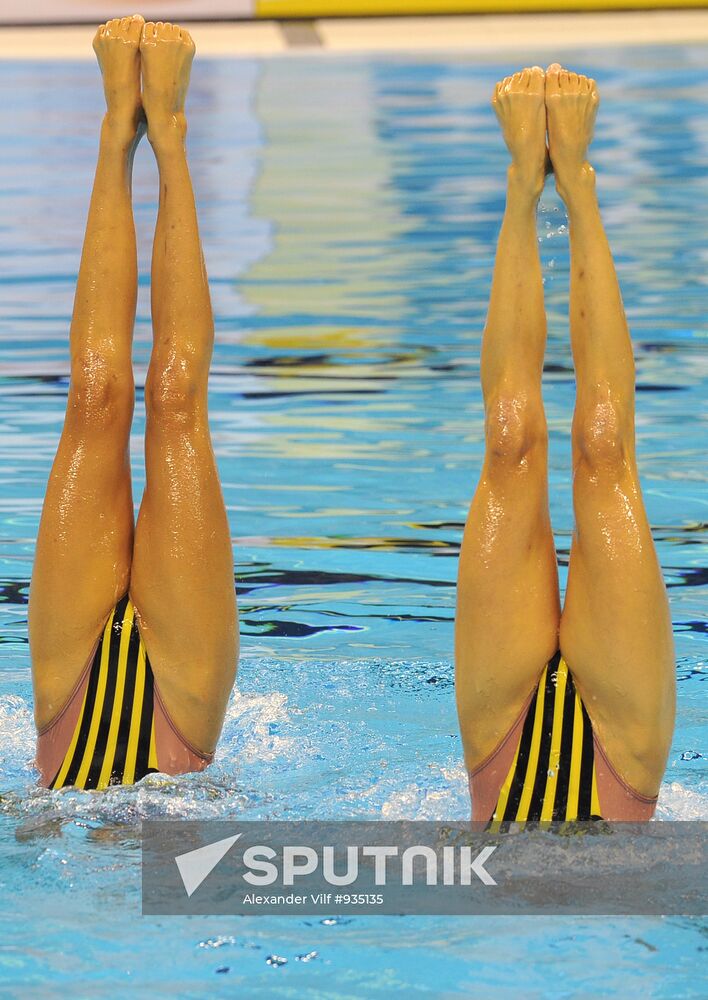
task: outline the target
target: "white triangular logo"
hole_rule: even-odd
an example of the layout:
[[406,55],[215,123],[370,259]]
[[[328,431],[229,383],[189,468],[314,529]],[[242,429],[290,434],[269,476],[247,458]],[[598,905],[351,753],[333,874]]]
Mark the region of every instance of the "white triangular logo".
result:
[[188,897],[192,895],[226,854],[242,834],[238,834],[175,857],[175,861],[177,865]]

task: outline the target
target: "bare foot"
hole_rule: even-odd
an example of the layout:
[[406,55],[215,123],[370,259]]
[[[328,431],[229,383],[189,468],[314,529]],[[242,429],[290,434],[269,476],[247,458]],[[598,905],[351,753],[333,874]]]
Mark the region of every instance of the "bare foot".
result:
[[195,52],[195,45],[187,29],[165,22],[147,22],[144,26],[140,45],[143,81],[143,105],[147,117],[149,141],[155,142],[167,131],[178,131],[183,138],[186,131],[186,119],[184,113],[184,106],[190,78],[191,65]]
[[574,184],[585,178],[592,179],[595,174],[587,160],[587,151],[592,140],[599,99],[594,80],[566,70],[555,62],[546,70],[546,101],[550,155],[559,193],[565,198]]
[[542,68],[535,66],[516,73],[497,83],[492,100],[492,104],[501,125],[505,141],[512,158],[511,172],[539,198],[547,171],[545,85],[545,76]]
[[139,137],[143,122],[140,83],[140,42],[144,21],[141,15],[111,20],[99,27],[92,43],[102,74],[107,107],[107,119],[126,133],[129,138]]

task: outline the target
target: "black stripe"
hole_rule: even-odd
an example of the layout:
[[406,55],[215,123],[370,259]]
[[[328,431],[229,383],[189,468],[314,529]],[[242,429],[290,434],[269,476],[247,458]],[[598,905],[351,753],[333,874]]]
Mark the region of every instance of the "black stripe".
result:
[[[550,749],[557,687],[552,678],[560,663],[560,651],[550,660],[547,668],[539,751],[535,774],[527,774],[534,724],[534,719],[539,690],[534,693],[522,731],[515,769],[505,811],[498,819],[503,822],[502,830],[508,827],[508,822],[515,820],[526,780],[534,781],[527,818],[530,822],[540,820],[550,760]],[[576,688],[570,671],[568,671],[563,704],[559,768],[552,820],[565,820],[568,806],[568,794],[571,765],[574,753],[580,753],[578,820],[597,818],[592,816],[592,785],[594,769],[594,753],[592,724],[581,699],[582,729],[579,746],[574,745],[574,727]]]
[[[102,632],[92,663],[85,697],[83,713],[81,717],[79,732],[72,760],[63,783],[64,786],[74,786],[83,758],[86,747],[95,705],[99,678],[104,636]],[[55,787],[53,782],[51,787]]]
[[549,664],[546,675],[545,694],[540,743],[532,794],[527,817],[530,821],[540,820],[542,811],[550,761],[550,756],[554,709],[557,689],[556,682],[557,661],[554,656],[555,668]]
[[127,596],[120,601],[116,607],[111,633],[106,683],[103,704],[92,758],[84,787],[90,789],[97,787],[105,757],[112,713],[115,700],[117,683],[119,652],[127,600]]
[[548,671],[552,673],[558,670],[560,664],[561,654],[559,649],[548,662]]
[[567,811],[570,770],[572,755],[573,729],[575,705],[575,689],[570,672],[568,670],[564,700],[560,751],[559,770],[556,787],[556,794],[553,813],[553,820],[565,820]]
[[578,820],[589,820],[591,816],[591,800],[594,759],[594,752],[592,726],[585,707],[581,702],[583,721],[583,729],[582,752],[580,772],[580,783],[578,809]]
[[143,702],[140,720],[134,781],[138,781],[148,773],[155,770],[148,767],[150,743],[152,728],[154,700],[153,674],[146,652],[145,657],[145,681]]
[[528,763],[531,744],[538,693],[538,687],[531,701],[521,734],[517,759],[506,808],[503,816],[498,818],[505,820],[514,820],[518,809],[523,789]]
[[128,744],[130,735],[133,704],[137,674],[137,667],[140,643],[137,625],[134,617],[129,644],[127,658],[125,683],[116,746],[115,756],[109,783],[116,784],[122,783],[125,771]]

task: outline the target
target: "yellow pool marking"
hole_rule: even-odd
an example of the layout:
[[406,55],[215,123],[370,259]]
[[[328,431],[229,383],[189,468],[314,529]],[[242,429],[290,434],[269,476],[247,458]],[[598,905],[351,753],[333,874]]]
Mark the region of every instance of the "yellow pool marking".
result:
[[[509,0],[255,0],[255,16],[260,19],[277,18],[313,18],[406,15],[439,15],[493,13],[504,13],[509,11]],[[634,9],[704,7],[706,0],[514,0],[514,12],[535,12],[600,11]]]
[[[624,11],[582,13],[566,4],[564,13],[489,14],[482,17],[462,14],[444,17],[398,16],[364,18],[348,17],[319,18],[315,26],[321,45],[290,47],[279,23],[262,19],[238,22],[188,23],[197,45],[198,58],[243,57],[283,55],[293,58],[308,57],[339,51],[440,51],[489,52],[491,57],[508,51],[548,51],[560,46],[569,48],[614,45],[682,44],[708,42],[708,15],[703,0],[681,0],[680,6],[691,6],[695,9],[647,10],[648,4],[634,5],[631,0],[623,0]],[[77,26],[0,27],[0,61],[36,59],[44,61],[83,60],[96,61],[91,46],[95,23]],[[673,0],[656,1],[652,6],[667,6]],[[377,14],[385,8],[376,1]]]

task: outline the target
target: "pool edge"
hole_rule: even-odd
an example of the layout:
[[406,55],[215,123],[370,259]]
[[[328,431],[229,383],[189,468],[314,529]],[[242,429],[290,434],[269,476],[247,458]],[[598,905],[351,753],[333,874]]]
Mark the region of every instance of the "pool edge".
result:
[[[351,53],[500,52],[524,49],[582,48],[610,45],[614,46],[671,45],[708,43],[708,10],[639,11],[637,12],[500,15],[433,17],[345,18],[298,22],[302,29],[293,31],[291,22],[189,22],[201,56],[206,58],[343,54]],[[0,60],[94,60],[91,44],[93,25],[65,26],[48,27],[0,27]]]

